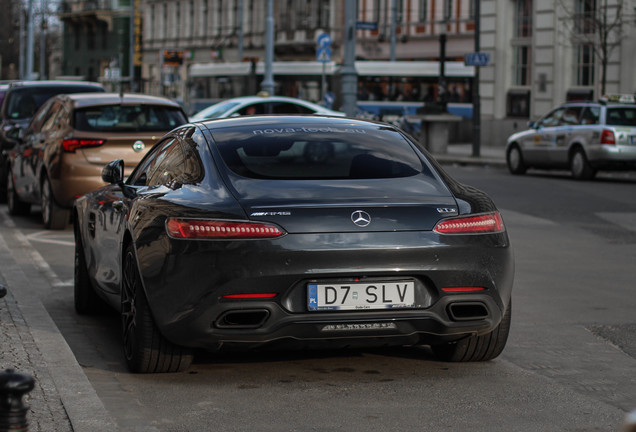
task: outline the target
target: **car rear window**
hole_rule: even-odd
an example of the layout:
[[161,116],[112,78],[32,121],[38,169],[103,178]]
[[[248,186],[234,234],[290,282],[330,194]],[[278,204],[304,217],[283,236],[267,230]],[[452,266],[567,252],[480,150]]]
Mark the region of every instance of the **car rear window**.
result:
[[168,106],[152,105],[121,105],[117,104],[84,108],[76,110],[74,116],[74,125],[76,130],[90,132],[101,132],[114,131],[121,132],[166,131],[171,130],[187,122],[187,120],[180,109]]
[[29,87],[16,88],[12,88],[8,93],[6,97],[8,98],[7,102],[6,115],[12,119],[19,119],[32,118],[34,114],[47,100],[56,95],[61,94],[92,92],[104,92],[103,88],[91,85],[87,86],[78,85],[76,86],[65,86]]
[[236,174],[251,178],[280,179],[371,179],[392,178],[413,176],[423,172],[432,176],[429,168],[425,166],[404,136],[392,129],[384,127],[317,125],[303,126],[295,124],[292,125],[259,125],[251,127],[227,128],[212,131],[213,138],[227,167]]
[[636,126],[636,107],[622,107],[618,108],[607,108],[607,118],[606,123],[607,125],[622,126]]

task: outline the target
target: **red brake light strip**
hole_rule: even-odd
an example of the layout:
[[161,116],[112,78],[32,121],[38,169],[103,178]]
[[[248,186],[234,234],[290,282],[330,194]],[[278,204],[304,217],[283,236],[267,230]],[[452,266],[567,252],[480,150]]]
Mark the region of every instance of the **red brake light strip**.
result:
[[504,231],[504,224],[499,212],[445,219],[439,222],[434,229],[435,232],[442,234],[470,234],[495,233]]
[[239,221],[200,220],[196,219],[169,218],[166,224],[166,228],[169,235],[174,238],[185,239],[255,239],[274,238],[283,236],[285,232],[273,224]]

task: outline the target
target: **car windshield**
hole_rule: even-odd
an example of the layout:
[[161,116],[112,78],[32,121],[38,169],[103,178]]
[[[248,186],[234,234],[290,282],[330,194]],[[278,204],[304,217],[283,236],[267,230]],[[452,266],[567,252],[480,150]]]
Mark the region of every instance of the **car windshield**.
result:
[[622,107],[618,108],[607,108],[607,117],[606,124],[616,126],[636,126],[636,107]]
[[75,129],[88,132],[97,131],[114,131],[119,132],[142,131],[168,131],[187,122],[185,117],[179,108],[166,106],[140,105],[118,105],[97,106],[75,110]]
[[7,106],[6,111],[8,117],[12,119],[24,119],[33,117],[34,113],[49,99],[57,94],[66,93],[91,92],[103,92],[102,88],[95,86],[69,86],[33,87],[14,88],[8,94]]
[[225,163],[231,171],[245,177],[267,179],[369,179],[392,178],[413,176],[423,172],[432,176],[429,168],[425,166],[407,140],[395,130],[381,126],[350,126],[316,125],[304,126],[296,124],[284,125],[273,126],[263,125],[237,127],[214,130],[212,134]]
[[192,121],[196,121],[200,120],[218,118],[226,112],[231,109],[239,105],[239,102],[233,102],[227,101],[225,102],[221,102],[217,104],[211,106],[193,115],[191,118]]

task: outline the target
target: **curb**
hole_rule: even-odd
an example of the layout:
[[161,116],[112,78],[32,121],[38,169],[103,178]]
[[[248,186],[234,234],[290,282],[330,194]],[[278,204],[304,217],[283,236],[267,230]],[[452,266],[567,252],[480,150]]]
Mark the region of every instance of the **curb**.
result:
[[[11,237],[6,236],[6,230],[1,230],[0,235],[0,261],[2,265],[0,273],[9,292],[5,302],[14,313],[13,320],[18,331],[27,337],[20,337],[18,342],[22,344],[32,344],[36,346],[24,346],[27,365],[36,375],[36,380],[42,379],[49,382],[38,383],[42,389],[44,401],[36,401],[32,397],[29,424],[40,426],[48,432],[47,422],[55,423],[69,421],[72,432],[106,432],[118,430],[65,340],[39,298],[39,294],[51,289],[50,282],[40,274],[34,261],[34,251],[28,252],[28,240],[18,231]],[[40,419],[39,416],[51,416],[45,412],[39,412],[33,409],[37,406],[54,404],[57,398],[62,403],[65,412],[54,418]],[[14,228],[4,209],[0,213],[4,227]],[[65,431],[69,428],[56,423],[55,430]],[[9,297],[13,298],[13,303],[9,304]]]
[[500,168],[506,168],[506,161],[498,158],[481,157],[463,156],[451,155],[433,154],[433,156],[440,164],[447,165],[455,165],[453,164],[462,165],[485,166],[490,166]]

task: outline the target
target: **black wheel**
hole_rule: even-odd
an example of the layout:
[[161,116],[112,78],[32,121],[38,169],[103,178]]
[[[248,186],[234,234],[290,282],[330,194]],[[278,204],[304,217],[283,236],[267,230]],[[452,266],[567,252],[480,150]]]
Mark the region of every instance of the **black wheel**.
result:
[[481,336],[472,336],[455,342],[439,345],[435,345],[431,346],[434,353],[440,360],[450,362],[466,362],[487,361],[495,358],[500,355],[506,344],[509,332],[511,317],[511,302],[510,302],[501,322],[492,332]]
[[50,181],[46,175],[42,180],[41,195],[42,218],[45,228],[49,229],[60,230],[65,228],[69,221],[70,211],[61,207],[56,202],[52,190]]
[[588,180],[593,178],[596,174],[596,170],[590,165],[584,152],[580,147],[574,150],[570,159],[570,168],[573,178],[580,180]]
[[14,184],[12,173],[10,168],[7,173],[7,203],[10,216],[11,215],[18,216],[30,214],[31,204],[26,202],[21,201],[15,189]]
[[129,246],[125,251],[123,267],[121,301],[121,315],[124,352],[128,368],[134,373],[149,373],[178,372],[186,370],[191,364],[193,357],[191,350],[176,345],[170,342],[161,335],[153,319],[142,285],[137,266],[133,247]]
[[107,308],[106,304],[96,293],[89,278],[86,260],[83,248],[83,244],[81,238],[77,225],[75,228],[75,247],[74,270],[74,301],[75,309],[78,314],[95,314],[104,312]]
[[506,160],[509,171],[513,174],[523,174],[527,171],[527,167],[524,162],[522,153],[518,145],[512,145],[508,150],[506,154]]

